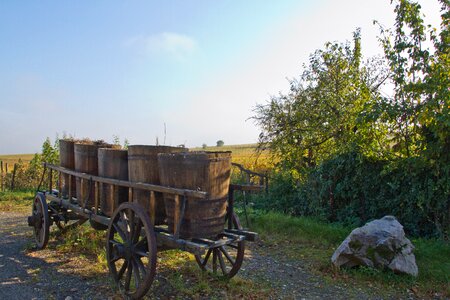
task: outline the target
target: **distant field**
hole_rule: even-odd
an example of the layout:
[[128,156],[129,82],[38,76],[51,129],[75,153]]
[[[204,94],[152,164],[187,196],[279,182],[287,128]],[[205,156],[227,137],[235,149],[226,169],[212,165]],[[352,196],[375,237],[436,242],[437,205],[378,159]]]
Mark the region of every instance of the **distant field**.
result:
[[209,151],[232,151],[232,161],[243,165],[247,168],[257,171],[265,171],[273,167],[273,162],[270,158],[270,154],[268,151],[264,151],[261,153],[257,153],[256,150],[257,144],[242,144],[240,145],[226,145],[219,147],[193,148],[189,149],[192,151],[200,151],[204,150]]
[[6,168],[5,164],[9,165],[8,166],[8,172],[12,172],[14,164],[18,162],[20,158],[24,163],[26,163],[30,162],[33,159],[34,155],[35,154],[12,154],[10,155],[0,155],[0,161],[2,161],[4,170],[4,172]]
[[[232,161],[243,165],[248,168],[257,171],[264,171],[269,169],[273,166],[273,162],[269,158],[269,151],[263,151],[259,156],[256,152],[257,144],[242,144],[240,145],[225,145],[221,147],[207,147],[204,149],[200,147],[196,148],[190,148],[191,151],[200,151],[204,150],[209,151],[232,151]],[[6,162],[11,173],[14,163],[17,163],[20,158],[23,162],[27,163],[32,160],[34,154],[14,154],[10,155],[0,155],[0,161],[3,161],[4,167]]]

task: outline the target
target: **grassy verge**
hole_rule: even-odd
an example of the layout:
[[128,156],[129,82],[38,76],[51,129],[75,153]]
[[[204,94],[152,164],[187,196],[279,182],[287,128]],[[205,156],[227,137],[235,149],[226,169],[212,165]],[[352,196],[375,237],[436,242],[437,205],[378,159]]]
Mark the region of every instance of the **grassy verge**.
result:
[[262,238],[272,250],[273,255],[288,257],[295,260],[303,260],[310,270],[324,276],[327,280],[354,284],[364,287],[376,286],[382,290],[401,291],[408,290],[420,297],[450,297],[450,244],[441,241],[422,239],[413,239],[412,241],[416,248],[415,253],[416,259],[419,269],[419,274],[417,278],[405,275],[399,275],[389,271],[381,271],[368,268],[344,269],[338,270],[332,267],[330,259],[334,251],[350,232],[352,230],[338,225],[329,224],[308,218],[295,218],[276,213],[252,213],[251,218],[252,230],[259,232]]
[[[447,242],[423,239],[411,240],[416,248],[415,253],[420,275],[416,278],[367,268],[337,270],[332,267],[330,260],[332,253],[352,229],[337,225],[324,223],[310,218],[295,218],[276,213],[251,212],[250,217],[251,229],[259,233],[264,245],[264,253],[274,257],[287,258],[299,261],[313,272],[323,277],[328,281],[342,283],[363,288],[374,286],[383,291],[402,291],[409,290],[421,298],[426,297],[450,297],[450,246]],[[158,264],[157,276],[152,287],[153,295],[162,295],[167,298],[171,297],[192,298],[267,298],[275,293],[266,283],[242,278],[238,276],[229,281],[224,281],[207,275],[200,271],[192,254],[180,251],[172,250],[158,253]],[[82,276],[96,277],[100,280],[109,280],[105,254],[105,232],[94,230],[86,224],[62,234],[53,227],[48,247],[54,254],[56,259],[61,255],[76,259],[71,271]],[[34,192],[0,192],[0,211],[29,211]]]
[[32,201],[34,197],[35,193],[32,191],[16,191],[12,192],[6,191],[4,192],[0,192],[0,211],[7,212],[20,212],[31,211]]

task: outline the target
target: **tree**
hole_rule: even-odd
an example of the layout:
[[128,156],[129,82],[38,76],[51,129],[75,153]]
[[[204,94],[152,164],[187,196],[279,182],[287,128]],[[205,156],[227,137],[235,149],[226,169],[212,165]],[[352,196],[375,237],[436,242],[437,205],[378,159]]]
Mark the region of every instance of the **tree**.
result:
[[[423,154],[435,159],[444,157],[448,160],[450,145],[449,133],[450,129],[450,116],[449,111],[450,87],[450,3],[446,0],[440,0],[442,14],[441,33],[436,36],[436,30],[424,25],[419,4],[405,0],[400,0],[395,8],[396,18],[394,30],[387,30],[381,27],[381,41],[390,70],[390,78],[394,88],[393,97],[384,99],[377,109],[379,120],[389,125],[389,134],[396,146],[394,150],[398,155],[409,157]],[[432,49],[424,46],[431,43]]]
[[224,146],[224,141],[222,140],[218,140],[216,143],[217,147],[220,147]]
[[304,70],[299,80],[291,80],[290,85],[290,92],[273,97],[265,104],[256,106],[254,119],[261,129],[259,140],[260,148],[269,148],[281,157],[284,164],[289,168],[297,169],[310,168],[337,153],[346,152],[349,148],[360,147],[371,143],[373,139],[370,133],[372,129],[361,121],[360,116],[368,102],[374,98],[379,97],[378,88],[383,81],[383,71],[373,71],[369,68],[373,62],[362,64],[360,31],[354,32],[353,47],[348,42],[344,44],[334,43],[327,43],[324,50],[318,50],[310,56],[309,66],[304,65]]
[[206,149],[207,148],[207,144],[205,143],[202,144],[202,149]]

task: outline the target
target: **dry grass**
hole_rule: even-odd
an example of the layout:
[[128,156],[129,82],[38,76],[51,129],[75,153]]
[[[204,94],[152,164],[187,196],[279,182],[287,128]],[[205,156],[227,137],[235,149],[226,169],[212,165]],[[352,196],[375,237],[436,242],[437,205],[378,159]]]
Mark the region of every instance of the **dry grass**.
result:
[[35,154],[12,154],[10,155],[0,155],[0,159],[3,163],[3,172],[6,172],[6,163],[8,166],[8,173],[12,173],[14,164],[19,162],[19,160],[21,160],[25,163],[27,164],[28,163],[33,159],[34,155]]
[[238,163],[249,169],[254,171],[263,173],[273,168],[274,162],[271,156],[269,151],[265,150],[260,153],[256,151],[257,144],[243,144],[239,145],[227,145],[219,147],[194,148],[190,150],[199,151],[203,150],[208,151],[232,151],[232,160],[234,163]]

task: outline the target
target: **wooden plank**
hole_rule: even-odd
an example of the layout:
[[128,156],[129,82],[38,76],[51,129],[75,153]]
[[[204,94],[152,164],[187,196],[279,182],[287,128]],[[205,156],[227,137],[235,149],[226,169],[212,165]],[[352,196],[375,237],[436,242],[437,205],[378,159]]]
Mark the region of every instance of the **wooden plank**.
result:
[[231,188],[235,190],[244,191],[262,191],[264,188],[264,186],[256,185],[245,185],[231,184],[230,187]]
[[95,221],[104,225],[108,226],[110,221],[110,218],[94,214],[93,212],[87,209],[83,208],[78,205],[70,203],[70,201],[68,200],[62,199],[50,194],[45,195],[48,200],[53,201],[62,206],[73,211],[74,213],[87,219],[91,219]]
[[193,242],[188,240],[178,239],[172,235],[165,232],[155,232],[157,240],[158,247],[167,247],[173,249],[178,249],[189,252],[195,255],[203,255],[209,247],[207,245]]
[[99,183],[97,182],[95,182],[94,185],[94,202],[95,212],[96,214],[99,210],[100,194],[100,192]]
[[58,172],[58,197],[60,197],[61,199],[62,193],[62,176],[61,172]]
[[74,195],[72,195],[72,175],[69,175],[69,185],[68,183],[69,187],[68,198],[70,201]]
[[174,222],[173,220],[174,228],[174,233],[175,238],[179,239],[179,235],[180,227],[179,229],[180,211],[181,204],[180,201],[180,197],[179,195],[175,195],[175,197],[174,202],[175,200],[174,209]]
[[150,197],[149,214],[153,227],[155,225],[156,215],[156,198],[155,193],[156,192],[152,191],[150,193]]
[[225,233],[230,233],[235,235],[244,236],[245,238],[245,240],[253,242],[257,240],[258,240],[258,235],[257,233],[244,230],[232,229],[225,229]]
[[112,190],[112,197],[114,198],[109,198],[114,200],[114,210],[119,207],[119,187],[116,185],[112,185],[110,190]]
[[130,202],[134,202],[133,199],[133,189],[129,187],[128,190],[128,201]]
[[85,196],[84,193],[85,178],[81,178],[80,181],[80,193],[79,191],[80,197],[82,199],[78,199],[78,191],[76,196],[77,197],[78,203],[79,205],[83,205]]
[[50,169],[60,171],[66,174],[72,175],[82,179],[88,180],[91,179],[98,182],[121,186],[126,187],[130,187],[136,189],[172,194],[177,195],[184,195],[182,196],[204,199],[208,196],[206,192],[192,190],[186,189],[172,188],[159,185],[155,185],[146,183],[137,182],[133,182],[122,180],[107,178],[96,176],[89,174],[78,172],[62,167],[49,164],[45,164],[46,167]]

